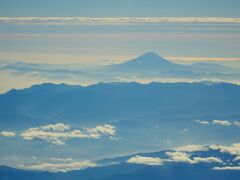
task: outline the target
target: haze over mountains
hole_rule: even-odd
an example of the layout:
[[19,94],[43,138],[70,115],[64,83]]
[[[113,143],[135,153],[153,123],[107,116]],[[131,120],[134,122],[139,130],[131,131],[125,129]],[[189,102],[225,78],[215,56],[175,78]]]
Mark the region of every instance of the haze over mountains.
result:
[[210,63],[206,62],[200,63],[195,63],[187,65],[173,63],[161,57],[153,52],[147,52],[147,53],[128,61],[119,64],[99,66],[85,66],[78,64],[64,64],[60,65],[42,64],[30,64],[21,62],[2,64],[0,70],[3,75],[3,91],[9,90],[8,86],[12,86],[6,83],[7,81],[12,80],[18,81],[23,87],[30,86],[36,83],[46,82],[61,83],[61,82],[73,84],[82,84],[87,85],[99,82],[124,82],[135,81],[145,83],[154,81],[161,82],[180,82],[182,81],[187,82],[207,80],[214,81],[222,81],[234,83],[239,83],[240,75],[238,67],[230,67],[215,63]]

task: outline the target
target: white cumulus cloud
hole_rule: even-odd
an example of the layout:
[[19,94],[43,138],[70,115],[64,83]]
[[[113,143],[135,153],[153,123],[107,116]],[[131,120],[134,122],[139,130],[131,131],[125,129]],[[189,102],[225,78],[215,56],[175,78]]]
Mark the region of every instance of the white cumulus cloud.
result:
[[138,164],[153,165],[162,165],[164,161],[163,159],[156,157],[150,157],[138,156],[134,156],[136,157],[132,157],[126,161],[129,163]]
[[224,153],[228,153],[233,155],[240,156],[240,143],[236,143],[234,144],[233,144],[229,146],[225,146],[213,145],[209,146],[210,148],[216,150],[220,150],[220,152]]
[[13,132],[7,131],[2,131],[0,134],[1,136],[8,137],[13,137],[17,135]]
[[75,162],[65,163],[49,163],[45,162],[37,164],[25,166],[24,164],[22,167],[27,169],[34,170],[48,171],[53,172],[65,172],[75,170],[83,169],[91,167],[93,167],[97,166],[97,164],[93,162],[89,161],[81,161],[83,162],[73,161]]
[[202,163],[200,162],[207,163],[223,163],[223,162],[220,158],[214,157],[194,157],[193,159],[193,163]]
[[222,163],[222,160],[218,158],[214,157],[195,157],[191,158],[191,154],[189,154],[185,152],[181,152],[175,151],[177,152],[166,152],[166,154],[170,157],[172,161],[177,162],[183,162],[192,164],[197,163]]
[[115,135],[116,129],[116,127],[108,124],[100,125],[97,126],[93,128],[72,129],[71,129],[70,125],[61,123],[56,123],[58,124],[51,124],[34,128],[27,129],[19,135],[26,140],[34,140],[36,139],[45,140],[54,144],[65,144],[65,141],[71,138],[86,138],[97,139],[101,137],[102,136],[111,136]]
[[190,156],[188,153],[182,152],[166,152],[166,153],[171,159],[172,160],[175,162],[181,162],[192,163],[192,159],[191,161]]
[[212,123],[215,124],[226,126],[230,126],[231,124],[229,121],[225,120],[213,120]]
[[211,124],[207,121],[200,120],[196,120],[196,122],[200,124],[208,125]]
[[85,128],[85,129],[88,133],[94,135],[92,134],[98,135],[103,134],[114,135],[116,131],[116,130],[115,126],[109,125],[110,124],[107,124],[103,125],[99,125],[94,128]]

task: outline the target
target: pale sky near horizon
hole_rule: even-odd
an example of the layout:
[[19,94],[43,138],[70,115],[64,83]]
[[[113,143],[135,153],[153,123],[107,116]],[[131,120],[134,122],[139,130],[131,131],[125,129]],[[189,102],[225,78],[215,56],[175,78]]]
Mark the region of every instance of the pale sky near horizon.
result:
[[[114,63],[130,59],[149,51],[153,51],[164,57],[169,57],[176,60],[185,58],[188,60],[236,60],[240,59],[240,23],[239,14],[240,1],[235,0],[214,0],[210,1],[204,0],[200,1],[192,0],[171,0],[167,1],[157,0],[150,0],[146,1],[136,0],[124,0],[120,1],[106,0],[73,0],[67,1],[61,0],[43,1],[29,0],[0,0],[0,61],[21,61],[39,63],[65,63],[88,62],[93,63],[100,62],[109,63]],[[101,17],[115,18],[114,22],[109,23],[95,22],[100,20],[91,19],[84,23],[79,22],[79,20],[62,18],[55,20],[51,20],[52,17],[94,17],[98,18],[102,21]],[[132,22],[138,20],[134,19],[126,20],[126,23],[122,23],[120,17],[155,17],[155,19],[140,20],[142,22]],[[24,17],[29,19],[21,20],[17,17]],[[12,17],[11,21],[4,19],[7,17]],[[167,17],[162,23],[162,17]],[[218,17],[218,19],[208,19],[208,18]],[[195,19],[192,17],[199,17],[200,19]],[[44,21],[40,17],[45,17]],[[223,19],[225,18],[235,18],[233,19]]]

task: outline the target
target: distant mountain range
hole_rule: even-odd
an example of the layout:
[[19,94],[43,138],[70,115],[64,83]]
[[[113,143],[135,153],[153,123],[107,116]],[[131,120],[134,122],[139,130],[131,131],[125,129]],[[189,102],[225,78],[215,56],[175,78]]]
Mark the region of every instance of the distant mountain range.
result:
[[12,90],[5,94],[0,95],[0,104],[1,124],[9,123],[14,118],[14,122],[20,118],[26,120],[34,117],[51,121],[56,121],[59,119],[66,119],[67,122],[72,119],[78,123],[99,121],[109,119],[109,122],[114,122],[110,119],[129,119],[147,116],[156,117],[175,116],[175,114],[182,116],[186,115],[190,116],[204,116],[209,115],[217,117],[221,117],[233,115],[239,115],[240,100],[240,86],[226,83],[214,83],[210,84],[203,82],[201,83],[151,83],[146,85],[137,83],[101,83],[85,87],[79,86],[74,86],[62,84],[46,84],[36,85],[30,88],[19,90]]
[[[84,127],[94,127],[105,124],[110,124],[116,127],[116,138],[110,141],[108,139],[96,140],[87,140],[77,139],[67,140],[65,143],[72,147],[72,154],[76,155],[80,158],[90,156],[91,153],[91,158],[99,158],[98,152],[102,152],[101,157],[105,157],[110,154],[114,155],[123,152],[130,152],[155,150],[173,145],[179,146],[185,143],[205,143],[209,142],[220,143],[233,143],[238,141],[240,131],[238,125],[230,125],[226,126],[213,124],[213,120],[225,120],[229,124],[238,123],[240,116],[240,86],[227,83],[202,82],[198,83],[159,83],[141,84],[133,82],[134,83],[100,83],[86,87],[74,85],[58,84],[51,84],[47,83],[33,86],[34,87],[18,90],[12,90],[4,94],[0,94],[0,131],[12,131],[20,134],[28,129],[37,127],[62,123],[69,125],[74,129],[78,129]],[[32,155],[39,154],[38,149],[46,148],[46,145],[52,143],[36,138],[32,139],[32,143],[18,136],[16,138],[12,138],[11,142],[19,143],[18,152],[24,154],[24,152],[31,150]],[[8,153],[0,149],[0,156],[9,153],[14,153],[14,144],[10,143],[8,139],[0,136],[1,142],[9,147]],[[51,153],[55,151],[66,153],[62,146],[55,145],[50,151],[41,151],[40,155],[46,157]],[[207,125],[199,124],[196,120],[207,121]],[[24,157],[29,155],[25,153]]]

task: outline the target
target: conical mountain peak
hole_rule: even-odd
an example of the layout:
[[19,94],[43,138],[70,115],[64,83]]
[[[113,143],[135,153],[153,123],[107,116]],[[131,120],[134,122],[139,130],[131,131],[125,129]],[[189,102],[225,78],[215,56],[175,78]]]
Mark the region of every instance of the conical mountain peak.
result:
[[120,70],[125,71],[142,71],[146,72],[146,71],[150,72],[163,70],[174,69],[178,68],[179,69],[181,65],[175,64],[165,59],[154,52],[147,52],[133,59],[123,63],[114,66]]
[[156,57],[160,57],[158,54],[152,51],[148,51],[150,52],[147,52],[140,56]]
[[132,60],[133,61],[148,61],[148,63],[158,62],[163,61],[168,62],[168,61],[160,56],[154,52],[146,52],[146,53]]

